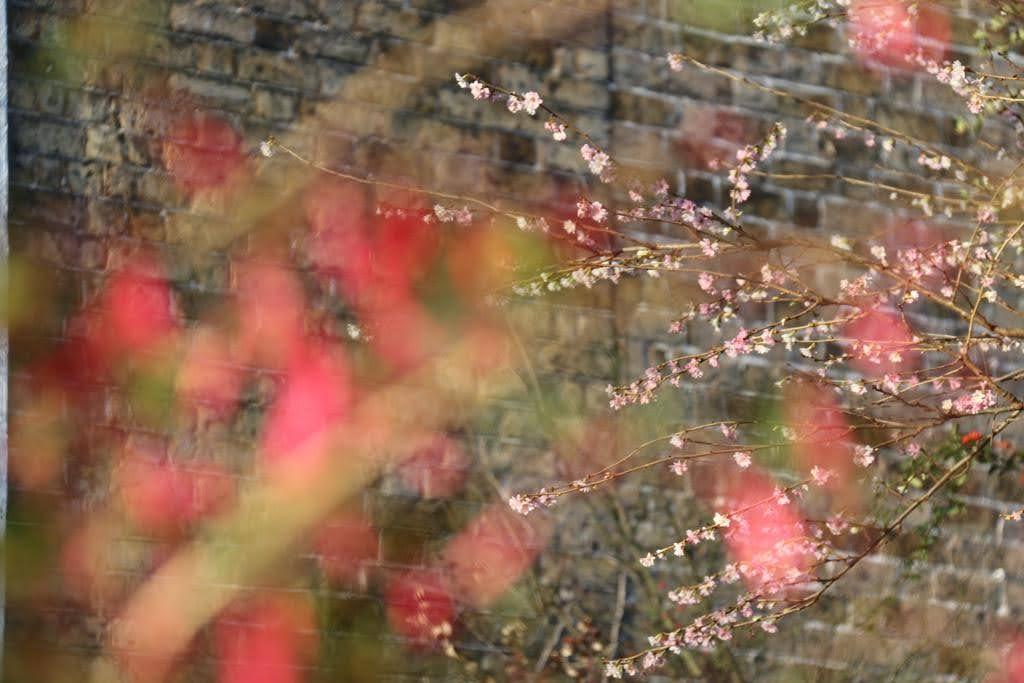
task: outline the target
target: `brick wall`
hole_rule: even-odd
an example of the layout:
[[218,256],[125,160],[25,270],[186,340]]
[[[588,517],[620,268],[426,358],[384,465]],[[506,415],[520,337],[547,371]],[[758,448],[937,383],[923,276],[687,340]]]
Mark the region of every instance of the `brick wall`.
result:
[[[748,17],[741,4],[670,0],[538,3],[425,0],[270,0],[242,3],[13,0],[10,4],[11,243],[61,296],[60,306],[18,339],[13,386],[31,392],[27,358],[63,334],[62,313],[87,301],[124,249],[148,244],[180,268],[173,277],[189,311],[231,293],[226,252],[249,227],[242,218],[225,226],[175,192],[161,163],[160,113],[177,101],[215,113],[241,132],[250,151],[271,134],[333,169],[558,209],[572,203],[585,183],[574,148],[555,144],[536,122],[475,102],[450,81],[453,71],[471,71],[513,89],[537,89],[556,110],[571,117],[634,171],[649,178],[667,175],[694,200],[722,202],[723,179],[703,169],[708,158],[730,152],[781,117],[792,135],[772,168],[793,173],[848,173],[906,184],[892,169],[918,174],[913,159],[898,159],[882,171],[874,152],[833,139],[803,122],[807,107],[697,69],[673,75],[656,58],[679,48],[713,66],[737,70],[764,83],[905,129],[930,142],[962,151],[971,142],[954,131],[958,102],[928,75],[863,69],[843,50],[841,37],[822,30],[785,48],[760,46],[742,36]],[[539,382],[458,425],[474,458],[474,489],[442,505],[417,502],[386,477],[361,503],[383,533],[382,567],[413,565],[488,499],[491,476],[510,489],[535,485],[570,468],[577,449],[621,448],[665,419],[693,418],[753,402],[752,394],[770,387],[771,369],[750,366],[725,385],[685,392],[602,433],[606,383],[637,374],[652,357],[680,343],[663,332],[681,296],[655,281],[627,281],[618,288],[554,297],[510,310]],[[1020,619],[1024,608],[1024,538],[994,513],[1012,491],[981,478],[964,498],[964,518],[942,531],[932,555],[910,566],[894,550],[866,563],[826,600],[770,641],[737,642],[728,653],[700,660],[709,680],[726,680],[736,668],[749,680],[978,680],[988,663],[979,645],[991,633]],[[635,566],[641,549],[663,544],[699,512],[688,483],[651,475],[591,501],[571,501],[555,511],[559,531],[531,577],[494,613],[473,616],[491,635],[466,638],[467,656],[483,668],[467,669],[438,657],[394,658],[375,672],[382,676],[499,676],[516,648],[496,634],[501,626],[523,620],[530,671],[541,655],[553,655],[548,670],[558,676],[561,639],[588,616],[606,644],[615,633],[619,654],[637,647],[667,618],[660,596],[678,577],[695,575],[715,557],[697,557],[652,578]],[[898,231],[910,215],[881,194],[831,180],[759,184],[747,215],[777,228],[850,233],[882,224]],[[104,618],[63,602],[46,609],[13,600],[7,646],[12,677],[33,669],[19,652],[71,658],[87,670],[106,627]],[[75,472],[60,491],[12,490],[12,535],[46,523],[48,505],[81,506],[104,492],[87,490]],[[344,681],[351,624],[341,619],[313,676]],[[587,426],[576,445],[553,448],[537,411]],[[336,613],[380,622],[383,609],[373,592],[326,596],[347,605]],[[287,202],[308,178],[294,163],[275,157],[272,190]],[[954,33],[966,59],[972,23],[960,4],[953,9]],[[130,575],[133,539],[126,539],[122,571]],[[985,136],[1005,142],[1008,131],[992,129]],[[97,427],[110,424],[97,410]]]

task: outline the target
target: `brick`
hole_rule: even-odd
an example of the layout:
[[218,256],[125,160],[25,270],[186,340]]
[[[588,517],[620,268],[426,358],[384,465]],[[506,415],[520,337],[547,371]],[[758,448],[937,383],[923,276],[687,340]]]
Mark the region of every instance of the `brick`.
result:
[[859,65],[845,62],[827,64],[824,68],[823,84],[831,88],[847,92],[864,95],[879,94],[884,90],[886,83],[883,73],[877,70],[869,69]]
[[173,74],[169,81],[172,88],[187,91],[202,101],[205,101],[216,108],[240,109],[250,100],[251,88],[241,85],[237,85],[233,82],[223,81],[186,76],[181,74]]
[[255,21],[251,15],[235,12],[223,11],[190,4],[175,4],[170,11],[170,25],[175,30],[221,37],[247,44],[253,41],[255,34]]
[[297,99],[295,95],[288,93],[275,92],[267,89],[256,89],[253,93],[252,100],[253,112],[256,116],[267,119],[288,121],[294,118],[297,105]]
[[239,55],[237,65],[237,75],[240,79],[263,82],[311,91],[316,89],[319,81],[315,63],[309,63],[295,58],[285,57],[270,52],[251,50]]
[[194,46],[195,58],[195,66],[199,71],[218,76],[230,76],[235,72],[236,54],[234,46],[213,42],[199,44]]
[[666,82],[666,90],[674,94],[683,95],[702,102],[713,103],[729,103],[732,98],[732,82],[725,78],[685,64],[683,70],[673,74]]
[[930,142],[945,142],[951,129],[947,122],[931,114],[901,109],[885,104],[879,104],[875,113],[877,121],[882,125],[901,131],[911,136]]
[[637,92],[619,91],[614,93],[612,103],[614,118],[650,125],[671,127],[677,125],[681,119],[682,111],[680,106],[664,97],[651,96],[645,93]]
[[575,73],[582,78],[591,79],[599,81],[605,81],[609,75],[609,56],[604,52],[583,48],[579,48],[573,52]]
[[25,119],[16,116],[11,118],[11,126],[15,131],[14,143],[16,152],[21,150],[47,154],[54,154],[71,157],[82,154],[84,150],[84,133],[80,127],[46,121]]
[[105,127],[99,128],[93,127],[86,130],[85,158],[109,162],[119,162],[123,159],[121,135],[114,129]]
[[333,33],[317,32],[304,35],[299,41],[302,52],[349,63],[364,63],[369,55],[370,41],[363,36],[347,33]]

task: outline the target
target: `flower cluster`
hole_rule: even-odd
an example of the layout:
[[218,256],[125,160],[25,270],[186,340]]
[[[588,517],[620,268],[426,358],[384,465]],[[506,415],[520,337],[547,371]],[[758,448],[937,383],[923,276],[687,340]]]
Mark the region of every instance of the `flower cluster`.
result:
[[[1024,277],[1008,254],[1024,252],[1020,231],[999,223],[999,213],[1024,201],[1018,184],[987,177],[945,148],[932,148],[888,127],[822,106],[806,123],[821,134],[863,145],[877,162],[913,160],[964,190],[958,195],[899,186],[870,177],[830,176],[838,183],[870,188],[919,210],[898,235],[869,225],[862,234],[794,235],[743,217],[738,208],[750,200],[753,176],[790,181],[793,175],[758,168],[784,140],[787,129],[777,123],[761,142],[740,148],[728,173],[728,206],[701,205],[670,192],[670,184],[627,179],[620,192],[581,200],[559,235],[576,235],[586,223],[622,241],[519,286],[531,294],[645,276],[683,283],[694,300],[669,324],[672,351],[623,385],[607,387],[611,408],[652,403],[660,392],[714,375],[725,358],[756,366],[768,355],[787,360],[787,372],[775,382],[782,394],[780,425],[764,420],[744,430],[744,444],[737,444],[735,424],[721,423],[724,441],[686,428],[650,442],[674,448],[637,463],[648,443],[616,462],[617,468],[510,502],[525,514],[568,492],[583,493],[632,472],[655,466],[696,485],[708,471],[728,473],[723,493],[700,492],[711,520],[638,559],[645,568],[671,557],[703,554],[686,552],[701,543],[721,542],[730,558],[720,570],[695,574],[700,580],[668,590],[668,601],[680,607],[705,603],[711,611],[678,630],[654,636],[649,650],[607,664],[609,677],[632,675],[661,665],[667,653],[710,648],[750,625],[774,633],[778,620],[805,607],[864,556],[830,544],[835,537],[869,532],[887,539],[900,530],[900,516],[891,522],[849,512],[866,506],[838,508],[872,488],[875,495],[898,494],[897,506],[928,498],[948,465],[936,435],[972,416],[990,412],[994,420],[1024,406],[985,372],[1003,361],[985,357],[1020,350],[1024,331],[994,322],[1019,315],[1008,287],[1024,288]],[[832,23],[849,14],[849,40],[861,56],[885,65],[896,52],[924,64],[928,53],[902,48],[918,44],[919,21],[907,3],[883,2],[876,8],[851,0],[817,0],[761,16],[765,37],[795,36],[817,21]],[[927,71],[975,104],[988,100],[981,76],[959,62],[929,63]],[[616,162],[575,127],[584,143],[579,150],[590,173],[610,183]],[[977,230],[954,238],[924,223],[933,211],[977,220]],[[782,475],[760,469],[780,452],[791,454],[792,470]],[[699,61],[671,52],[661,64],[674,72]],[[556,116],[545,127],[558,140],[569,126]],[[932,307],[938,308],[957,325],[936,326]],[[657,223],[672,226],[672,238],[647,229]],[[742,592],[734,604],[721,607],[724,593]],[[979,432],[962,446],[990,442]],[[882,459],[907,468],[875,466]]]
[[580,151],[583,158],[588,164],[591,173],[598,176],[605,182],[610,182],[610,177],[607,172],[611,169],[611,160],[608,154],[588,144],[584,144]]
[[980,390],[964,393],[953,400],[947,399],[943,402],[942,407],[946,412],[953,412],[963,415],[974,415],[994,407],[997,403],[995,392],[988,390]]
[[731,185],[730,196],[731,204],[729,215],[732,219],[736,217],[736,207],[748,200],[751,194],[748,175],[756,169],[758,163],[766,160],[777,148],[788,132],[782,123],[775,123],[767,136],[757,144],[746,146],[736,152],[737,165],[729,171],[728,178]]
[[468,89],[474,100],[489,100],[501,98],[505,101],[507,109],[512,113],[524,111],[531,116],[534,116],[543,104],[543,100],[537,92],[529,91],[522,95],[505,91],[497,92],[485,82],[472,76],[456,73],[455,78],[458,85],[461,89]]
[[954,92],[966,101],[968,110],[974,114],[980,114],[984,111],[987,85],[983,79],[971,76],[963,64],[958,60],[951,62],[947,61],[941,64],[919,52],[916,58],[917,63],[936,78],[938,82],[948,85]]
[[473,222],[473,215],[469,208],[464,206],[459,209],[452,209],[436,204],[433,208],[433,214],[427,214],[423,219],[428,222],[433,218],[442,223],[457,223],[463,225],[467,225]]

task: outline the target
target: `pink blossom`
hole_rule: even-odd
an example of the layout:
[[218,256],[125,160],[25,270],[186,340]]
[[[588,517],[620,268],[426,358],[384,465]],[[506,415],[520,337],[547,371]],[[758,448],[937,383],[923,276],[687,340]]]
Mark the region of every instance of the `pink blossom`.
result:
[[826,526],[832,535],[841,535],[849,526],[849,524],[841,514],[837,514],[830,517],[826,522]]
[[476,100],[485,100],[489,98],[492,92],[480,81],[474,81],[469,87],[472,97]]
[[815,465],[811,469],[810,473],[813,481],[816,485],[824,487],[828,484],[829,480],[836,476],[835,472]]
[[701,289],[706,292],[711,293],[715,291],[713,286],[714,280],[713,276],[706,272],[701,272],[698,277],[698,283]]
[[854,451],[854,462],[861,467],[865,468],[871,465],[875,460],[875,449],[868,445],[856,445]]
[[978,390],[961,395],[952,402],[952,408],[958,413],[966,415],[977,414],[996,405],[997,401],[995,393],[990,390]]
[[720,248],[718,244],[706,238],[699,241],[699,245],[703,254],[708,257],[712,257],[716,256]]
[[738,451],[733,454],[733,459],[740,468],[745,469],[750,467],[752,463],[751,453],[744,451]]
[[538,109],[541,105],[543,101],[539,94],[533,91],[525,93],[522,101],[523,107],[527,112],[531,116],[535,115]]
[[549,121],[545,123],[545,130],[551,133],[554,140],[558,142],[564,141],[567,137],[566,128],[564,124],[554,121]]
[[591,172],[596,175],[601,175],[610,163],[610,157],[605,153],[592,147],[588,144],[584,144],[581,148],[581,154],[588,163]]
[[752,347],[748,340],[748,332],[745,328],[741,328],[737,334],[732,339],[725,342],[724,347],[726,355],[733,359],[742,354],[749,353]]

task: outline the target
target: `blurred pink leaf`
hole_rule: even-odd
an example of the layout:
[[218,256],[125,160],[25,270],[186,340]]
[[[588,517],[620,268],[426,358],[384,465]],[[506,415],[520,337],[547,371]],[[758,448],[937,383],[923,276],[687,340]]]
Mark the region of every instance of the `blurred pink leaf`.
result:
[[445,561],[452,569],[452,580],[461,599],[476,607],[486,607],[499,598],[520,579],[546,545],[551,529],[539,516],[528,518],[513,514],[504,502],[493,504],[486,509],[448,544],[444,552]]
[[740,566],[740,572],[752,589],[758,591],[776,582],[792,582],[804,577],[809,568],[811,559],[803,545],[807,535],[796,502],[779,503],[774,495],[776,484],[769,476],[752,469],[743,472],[732,482],[726,496],[727,504],[720,510],[724,514],[750,508],[732,515],[730,524],[724,533],[726,543],[732,557]]
[[848,323],[842,333],[843,337],[851,340],[853,358],[851,364],[859,371],[868,377],[877,378],[890,373],[901,373],[916,369],[919,359],[919,352],[908,348],[913,342],[914,338],[904,319],[893,310],[876,306],[868,311],[862,316]]
[[348,369],[336,355],[314,342],[307,342],[295,351],[285,370],[285,377],[266,419],[263,441],[263,461],[269,470],[282,475],[286,470],[307,475],[317,470],[323,463],[326,454],[327,438],[331,429],[347,417],[352,404],[352,391]]

